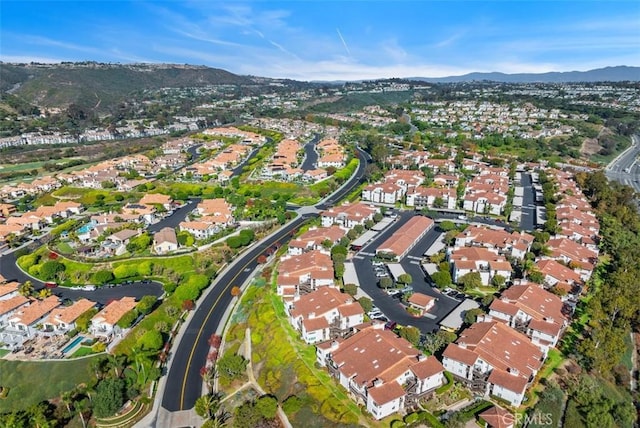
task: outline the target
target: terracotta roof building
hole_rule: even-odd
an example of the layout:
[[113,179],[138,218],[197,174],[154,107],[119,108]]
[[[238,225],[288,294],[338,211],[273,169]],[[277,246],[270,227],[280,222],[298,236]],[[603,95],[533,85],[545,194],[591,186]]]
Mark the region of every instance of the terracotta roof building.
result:
[[444,382],[442,365],[433,357],[425,357],[407,341],[395,335],[392,331],[384,329],[384,324],[376,323],[361,330],[346,339],[317,345],[317,360],[319,364],[328,368],[330,372],[358,403],[366,404],[367,410],[377,419],[381,419],[393,413],[403,411],[406,406],[412,405],[429,394]]

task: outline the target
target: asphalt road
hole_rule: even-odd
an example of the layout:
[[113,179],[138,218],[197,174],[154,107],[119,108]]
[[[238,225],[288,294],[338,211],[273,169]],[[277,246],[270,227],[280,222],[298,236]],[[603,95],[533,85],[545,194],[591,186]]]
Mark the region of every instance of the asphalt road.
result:
[[173,228],[177,228],[179,224],[186,218],[189,213],[195,209],[197,205],[201,200],[201,198],[190,198],[185,205],[179,208],[175,209],[173,214],[169,216],[164,218],[158,222],[149,226],[148,226],[147,230],[151,233],[155,233],[163,228],[168,227]]
[[418,214],[410,211],[400,213],[396,221],[386,229],[379,233],[377,237],[365,247],[354,257],[353,262],[356,269],[360,286],[372,299],[374,303],[390,321],[394,321],[401,325],[417,327],[423,333],[430,333],[439,328],[437,323],[459,305],[460,301],[441,294],[437,289],[429,285],[425,280],[425,275],[420,265],[419,260],[427,250],[435,241],[442,232],[436,225],[431,229],[424,236],[400,262],[405,272],[411,275],[413,282],[412,286],[414,291],[429,295],[437,299],[435,307],[424,317],[417,318],[410,315],[403,304],[383,291],[378,285],[378,279],[372,269],[371,261],[376,249],[408,220]]
[[521,173],[521,184],[524,189],[523,196],[522,215],[520,225],[520,229],[524,231],[531,231],[535,230],[536,222],[536,207],[535,190],[533,187],[531,174],[527,173]]
[[164,291],[161,283],[155,282],[134,282],[130,284],[119,285],[112,287],[98,287],[95,291],[76,290],[65,287],[58,287],[52,290],[54,294],[62,299],[69,299],[73,301],[83,298],[105,305],[111,301],[119,299],[125,296],[134,297],[138,300],[147,295],[152,295],[158,297],[162,295]]
[[300,168],[304,171],[312,170],[316,168],[316,166],[318,159],[318,154],[316,150],[316,145],[319,140],[319,136],[316,135],[314,138],[305,144],[304,148],[305,152],[305,158]]
[[640,165],[637,159],[640,154],[640,136],[634,135],[632,138],[632,144],[629,148],[610,163],[605,169],[605,173],[609,180],[613,180],[634,188],[635,191],[640,192]]
[[[199,371],[205,364],[209,349],[207,338],[216,331],[232,298],[229,290],[234,286],[240,286],[252,275],[257,263],[257,258],[273,245],[285,245],[291,238],[293,231],[309,218],[316,217],[318,213],[310,213],[299,217],[250,249],[239,257],[217,277],[212,286],[198,306],[195,313],[187,325],[183,326],[183,334],[179,342],[172,347],[172,357],[161,404],[164,409],[171,411],[189,410],[193,407],[202,390],[202,379]],[[353,177],[331,196],[330,200],[339,200],[361,182],[368,158],[363,151],[357,151],[362,161]],[[319,204],[316,208],[322,209]]]

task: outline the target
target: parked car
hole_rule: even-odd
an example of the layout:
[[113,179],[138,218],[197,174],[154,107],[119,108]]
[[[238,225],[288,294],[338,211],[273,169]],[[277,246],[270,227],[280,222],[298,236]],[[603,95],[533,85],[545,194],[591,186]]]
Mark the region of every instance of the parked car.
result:
[[58,286],[57,283],[53,282],[45,282],[44,284],[45,288],[50,289],[56,288]]
[[397,322],[393,321],[388,321],[385,325],[385,329],[392,330],[397,326]]

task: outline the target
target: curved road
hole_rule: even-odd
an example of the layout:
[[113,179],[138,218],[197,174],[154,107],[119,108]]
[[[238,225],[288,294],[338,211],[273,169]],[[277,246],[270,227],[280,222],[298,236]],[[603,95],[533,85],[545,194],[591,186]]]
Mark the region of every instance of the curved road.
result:
[[180,340],[172,350],[173,354],[162,399],[162,407],[171,412],[191,409],[202,392],[202,380],[199,370],[205,365],[209,347],[206,339],[216,331],[223,318],[226,309],[232,300],[230,289],[235,285],[241,286],[252,274],[257,264],[257,258],[269,248],[286,243],[298,227],[307,219],[318,216],[318,210],[324,209],[334,201],[338,201],[354,189],[363,179],[365,166],[370,160],[369,155],[357,148],[360,160],[359,167],[349,181],[313,209],[302,208],[299,213],[306,212],[262,241],[236,259],[216,280],[208,293],[199,304],[189,323],[183,326],[183,334]]

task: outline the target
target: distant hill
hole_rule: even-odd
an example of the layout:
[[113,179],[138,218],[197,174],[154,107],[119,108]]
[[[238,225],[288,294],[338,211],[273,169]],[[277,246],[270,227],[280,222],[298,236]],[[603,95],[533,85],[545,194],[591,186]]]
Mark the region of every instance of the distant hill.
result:
[[250,78],[233,74],[224,70],[202,66],[155,64],[105,64],[88,62],[84,63],[39,64],[14,64],[0,63],[0,91],[4,92],[9,91],[33,104],[46,107],[59,106],[67,106],[73,103],[98,110],[125,100],[127,96],[135,91],[168,87],[198,87],[210,85],[233,84],[253,84]]
[[584,71],[533,73],[507,74],[498,72],[482,73],[476,72],[458,76],[453,76],[438,78],[420,77],[408,78],[405,80],[415,80],[424,81],[432,83],[448,83],[482,81],[489,81],[509,83],[533,83],[537,82],[544,83],[592,82],[611,81],[611,82],[628,81],[640,81],[640,67],[620,66],[616,66]]

